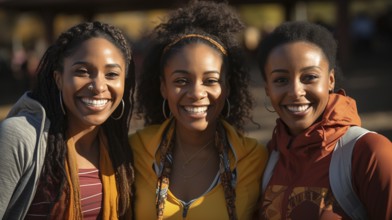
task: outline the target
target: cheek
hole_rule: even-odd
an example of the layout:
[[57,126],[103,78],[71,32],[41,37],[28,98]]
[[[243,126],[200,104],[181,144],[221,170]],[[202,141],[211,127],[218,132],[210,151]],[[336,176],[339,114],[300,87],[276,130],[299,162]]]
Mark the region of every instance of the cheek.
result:
[[320,83],[315,89],[315,91],[321,95],[323,95],[328,94],[329,88],[327,83]]
[[112,84],[113,89],[114,88],[119,92],[122,94],[124,93],[125,84],[124,81],[119,81]]
[[213,97],[218,98],[226,98],[225,96],[227,95],[223,92],[221,87],[219,86],[220,87],[212,88],[209,92]]
[[320,98],[320,102],[322,103],[326,103],[328,101],[329,95],[329,87],[328,83],[323,83],[325,84],[319,84],[314,90],[316,93]]
[[180,88],[173,87],[170,89],[166,89],[166,98],[170,106],[174,106],[185,93],[185,90],[184,90]]
[[284,92],[283,89],[274,87],[269,87],[266,89],[269,96],[267,97],[266,98],[270,97],[268,98],[271,100],[271,104],[276,104],[279,100],[280,99],[282,98]]

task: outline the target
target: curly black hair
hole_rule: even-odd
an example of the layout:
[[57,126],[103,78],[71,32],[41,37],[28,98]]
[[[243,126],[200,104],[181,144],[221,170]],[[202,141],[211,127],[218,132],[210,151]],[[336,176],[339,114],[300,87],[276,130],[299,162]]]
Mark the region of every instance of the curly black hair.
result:
[[266,76],[264,70],[267,60],[272,50],[281,45],[288,43],[297,42],[302,41],[310,43],[315,45],[321,49],[329,64],[329,70],[335,69],[335,76],[340,70],[337,65],[337,42],[334,38],[333,34],[329,30],[322,26],[310,22],[302,21],[288,21],[290,22],[285,22],[280,25],[271,33],[264,38],[261,42],[259,49],[258,62],[263,79],[265,80]]
[[[62,72],[64,59],[73,54],[84,41],[93,38],[103,38],[114,44],[121,52],[126,64],[126,75],[124,92],[123,96],[124,104],[124,114],[118,121],[110,117],[102,125],[110,146],[108,147],[111,160],[115,171],[119,200],[119,216],[122,216],[130,209],[133,192],[134,172],[132,164],[133,158],[128,141],[128,133],[134,101],[135,81],[134,63],[130,47],[128,41],[120,30],[114,26],[96,21],[97,22],[85,22],[77,25],[62,33],[57,39],[54,44],[47,49],[41,60],[37,69],[38,81],[30,96],[40,102],[45,109],[47,116],[50,121],[50,125],[47,142],[47,146],[45,159],[40,179],[40,184],[43,192],[57,192],[57,197],[51,204],[55,204],[61,195],[61,191],[69,192],[69,186],[66,180],[66,174],[64,164],[66,157],[67,148],[65,143],[67,126],[67,120],[60,107],[59,92],[54,77],[54,71]],[[123,106],[120,104],[113,114],[114,118],[118,117],[121,113]],[[59,191],[59,184],[61,187]]]
[[[250,112],[253,106],[254,101],[248,89],[249,71],[245,64],[243,51],[238,40],[238,34],[244,29],[244,25],[236,13],[234,9],[228,6],[227,2],[199,1],[191,1],[186,7],[180,8],[170,13],[167,20],[161,23],[150,33],[151,47],[144,59],[141,75],[137,88],[136,100],[138,104],[137,111],[138,116],[144,118],[145,125],[158,124],[163,122],[165,118],[162,112],[162,106],[163,98],[160,92],[160,79],[163,73],[163,67],[168,59],[177,50],[188,44],[195,43],[203,43],[217,50],[222,55],[227,75],[227,81],[230,92],[228,99],[231,104],[230,113],[226,120],[242,132],[246,118],[253,122]],[[187,34],[198,34],[213,39],[227,51],[227,55],[222,54],[222,51],[216,45],[205,39],[196,37],[190,37],[182,40],[167,48],[167,46]],[[225,110],[223,114],[227,113],[226,105]]]

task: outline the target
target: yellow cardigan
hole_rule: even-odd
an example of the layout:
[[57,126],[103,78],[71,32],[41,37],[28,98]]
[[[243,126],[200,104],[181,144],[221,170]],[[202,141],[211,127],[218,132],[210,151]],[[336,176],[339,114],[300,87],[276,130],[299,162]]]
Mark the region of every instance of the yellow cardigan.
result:
[[[236,132],[234,128],[224,121],[222,121],[231,147],[229,157],[231,169],[237,168],[236,201],[237,216],[239,220],[243,220],[251,219],[253,213],[258,199],[261,178],[267,161],[268,154],[266,148],[253,139],[245,137]],[[136,174],[136,197],[135,212],[136,220],[153,219],[157,219],[155,207],[157,176],[153,168],[157,152],[164,131],[170,121],[166,121],[161,125],[155,125],[149,126],[131,135],[129,139],[131,145],[133,149]],[[188,210],[186,218],[191,220],[208,219],[228,219],[228,216],[223,188],[219,182],[215,187],[205,194],[193,201]],[[183,219],[182,215],[183,207],[182,203],[169,190],[167,199],[165,204],[164,219]]]

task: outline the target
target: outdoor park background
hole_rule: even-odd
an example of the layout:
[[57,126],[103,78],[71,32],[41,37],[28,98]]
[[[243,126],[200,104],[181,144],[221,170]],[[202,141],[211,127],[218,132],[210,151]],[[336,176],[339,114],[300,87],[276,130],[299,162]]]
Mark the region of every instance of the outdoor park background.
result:
[[[257,139],[263,143],[267,142],[271,135],[277,115],[270,113],[265,109],[263,104],[265,97],[263,85],[255,57],[255,53],[259,41],[275,27],[285,20],[309,20],[326,26],[340,39],[339,52],[344,77],[340,85],[346,90],[347,94],[357,100],[357,106],[365,128],[381,133],[392,140],[392,6],[392,0],[341,0],[347,2],[347,24],[344,29],[338,28],[343,20],[339,20],[337,0],[309,0],[302,2],[297,2],[291,6],[289,16],[281,4],[269,0],[269,3],[235,4],[235,7],[248,27],[240,38],[247,49],[248,62],[251,69],[252,78],[250,86],[256,102],[253,113],[254,119],[261,127],[250,124],[246,127],[247,134]],[[141,7],[137,10],[115,11],[85,15],[81,14],[58,13],[51,17],[51,34],[48,38],[48,20],[32,7],[30,2],[31,11],[27,9],[19,10],[15,7],[11,10],[5,3],[12,0],[0,0],[0,121],[6,116],[10,108],[21,95],[32,86],[34,79],[34,71],[38,61],[49,44],[63,31],[84,20],[99,20],[116,25],[124,30],[132,43],[138,72],[143,55],[145,45],[149,43],[143,38],[143,34],[155,26],[166,14],[169,7],[163,8]],[[142,121],[133,120],[131,132],[142,127]],[[37,0],[37,4],[46,1]],[[13,0],[17,2],[23,2],[23,0]]]

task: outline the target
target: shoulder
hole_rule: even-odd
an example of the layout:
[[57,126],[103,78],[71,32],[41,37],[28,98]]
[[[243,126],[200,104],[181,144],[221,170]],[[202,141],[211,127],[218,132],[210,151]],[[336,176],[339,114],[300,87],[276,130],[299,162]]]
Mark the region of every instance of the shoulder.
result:
[[382,135],[375,133],[367,133],[356,142],[353,152],[352,159],[352,168],[353,186],[357,193],[360,199],[364,204],[367,209],[370,219],[390,219],[392,215],[391,211],[392,207],[392,145],[389,139]]
[[369,181],[374,178],[379,180],[383,179],[385,180],[392,181],[392,144],[389,139],[384,136],[380,134],[374,133],[367,133],[357,140],[353,152],[352,158],[353,174],[359,183],[365,181]]
[[373,155],[377,155],[381,156],[385,153],[389,154],[391,155],[388,155],[392,157],[392,144],[390,140],[381,134],[369,132],[358,139],[355,145],[354,152],[355,155],[361,155],[365,156],[370,154]]
[[29,143],[35,143],[36,137],[39,127],[39,123],[34,117],[30,117],[25,115],[26,116],[19,116],[7,118],[0,123],[0,142],[4,144],[4,142],[13,141]]
[[249,137],[239,132],[232,126],[227,123],[223,123],[226,130],[228,139],[235,150],[240,160],[243,157],[255,157],[266,161],[268,154],[267,148],[264,145],[260,143],[254,138]]
[[38,138],[37,135],[39,131],[34,122],[35,119],[20,116],[18,117],[12,117],[6,119],[0,123],[0,154],[4,160],[14,164],[11,160],[18,161],[17,163],[22,163],[26,165],[31,161],[34,156],[35,151]]
[[161,125],[151,125],[137,131],[129,136],[129,139],[130,143],[145,142],[149,140],[152,140],[157,134]]
[[164,125],[151,125],[137,131],[129,136],[129,143],[135,155],[146,155],[146,153],[150,155],[154,155],[156,150],[158,147],[163,135],[166,126]]

